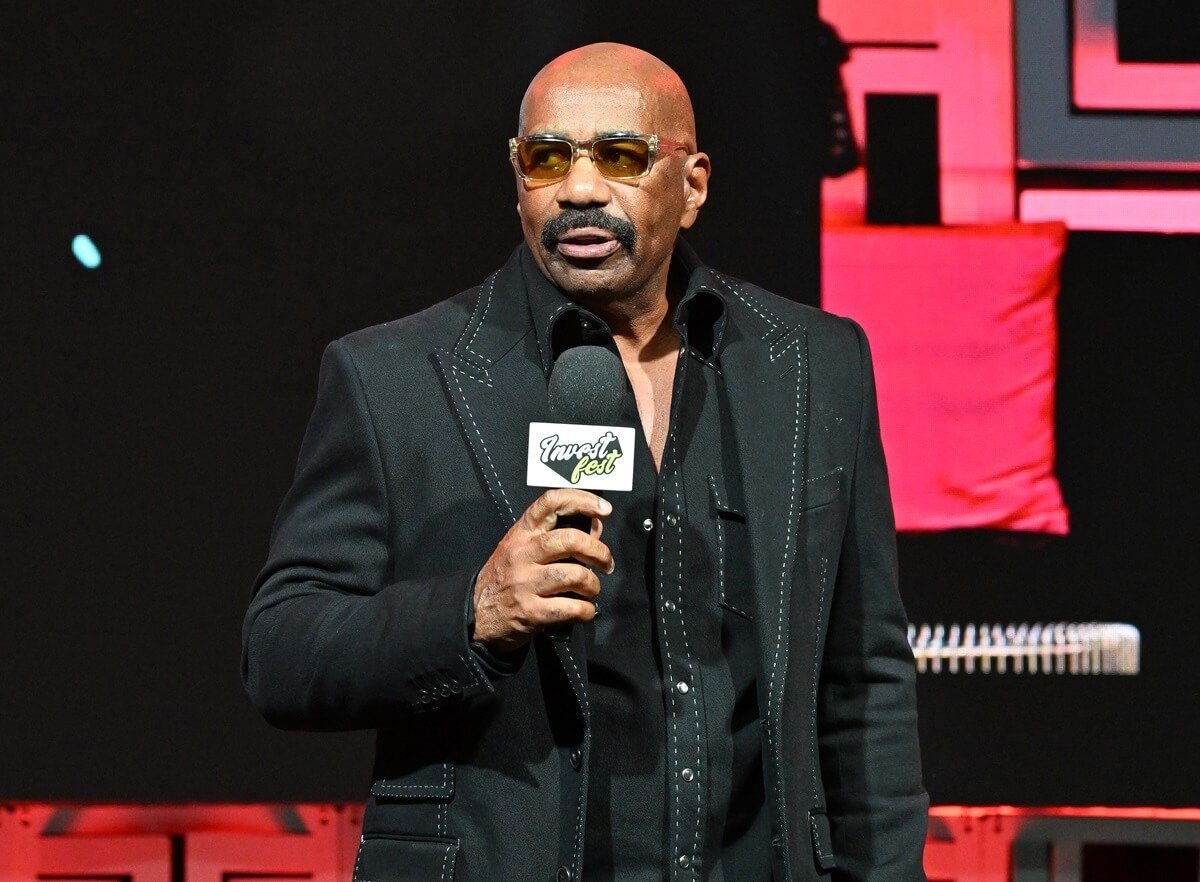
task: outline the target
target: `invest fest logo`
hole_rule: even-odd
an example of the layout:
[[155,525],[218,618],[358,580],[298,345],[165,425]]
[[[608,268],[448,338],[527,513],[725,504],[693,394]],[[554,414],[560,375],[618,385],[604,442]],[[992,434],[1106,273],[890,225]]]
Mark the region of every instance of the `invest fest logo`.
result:
[[610,475],[616,471],[618,461],[624,456],[619,439],[612,431],[604,431],[596,440],[587,442],[563,442],[557,432],[543,437],[538,442],[541,462],[568,481],[572,485],[578,485],[583,478]]

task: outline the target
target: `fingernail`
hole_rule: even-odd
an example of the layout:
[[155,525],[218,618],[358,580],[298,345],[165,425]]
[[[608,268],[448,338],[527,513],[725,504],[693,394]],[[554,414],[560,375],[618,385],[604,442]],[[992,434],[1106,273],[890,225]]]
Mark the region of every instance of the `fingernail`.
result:
[[600,503],[600,510],[605,514],[611,513],[612,509],[612,504],[608,500],[601,498]]

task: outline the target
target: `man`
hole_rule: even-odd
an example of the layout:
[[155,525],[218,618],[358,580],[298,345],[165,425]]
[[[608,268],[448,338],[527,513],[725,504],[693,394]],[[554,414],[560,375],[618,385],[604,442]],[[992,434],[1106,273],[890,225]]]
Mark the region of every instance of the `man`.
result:
[[[655,57],[627,46],[596,43],[555,58],[531,83],[521,105],[518,136],[510,145],[525,243],[480,285],[414,315],[348,335],[325,349],[315,409],[244,625],[243,677],[254,704],[277,726],[315,729],[378,728],[377,756],[355,873],[356,880],[792,879],[919,880],[927,805],[917,752],[913,666],[896,580],[894,529],[867,342],[858,326],[705,268],[677,231],[691,226],[706,198],[711,162],[697,147],[690,100],[677,75]],[[528,487],[524,480],[529,421],[548,421],[547,384],[559,354],[583,343],[604,346],[620,357],[629,383],[621,423],[636,429],[633,489],[626,493]],[[591,517],[591,532],[557,526],[566,514]]]

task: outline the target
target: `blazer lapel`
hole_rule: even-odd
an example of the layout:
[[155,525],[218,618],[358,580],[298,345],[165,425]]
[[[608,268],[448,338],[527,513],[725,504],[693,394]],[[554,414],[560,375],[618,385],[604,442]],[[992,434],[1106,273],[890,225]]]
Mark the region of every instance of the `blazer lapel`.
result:
[[745,290],[737,281],[721,276],[732,308],[720,359],[739,453],[752,556],[759,666],[758,691],[767,739],[767,768],[773,770],[777,817],[786,817],[781,751],[784,687],[789,658],[789,614],[799,531],[798,524],[806,478],[809,376],[806,329],[802,324],[791,323],[772,311],[764,299]]
[[[507,263],[480,286],[469,321],[452,349],[434,348],[433,357],[484,486],[506,531],[545,489],[526,485],[526,457],[530,421],[550,421],[545,372],[539,363],[524,356],[521,341],[532,329],[519,261],[519,249],[514,251]],[[589,719],[586,697],[586,650],[579,625],[570,628],[568,640],[538,637],[550,641],[572,686],[582,720]]]

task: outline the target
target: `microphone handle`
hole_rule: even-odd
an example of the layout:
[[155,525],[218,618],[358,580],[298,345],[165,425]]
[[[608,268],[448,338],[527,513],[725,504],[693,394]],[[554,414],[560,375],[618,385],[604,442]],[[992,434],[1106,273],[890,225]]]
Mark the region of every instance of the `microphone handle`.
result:
[[[558,516],[555,529],[564,528],[572,528],[580,530],[586,534],[590,534],[591,515],[571,514]],[[563,623],[547,629],[549,639],[561,641],[569,641],[572,627],[572,623]],[[589,566],[576,558],[572,557],[564,559],[565,562]],[[556,596],[585,599],[572,592],[566,592]],[[597,606],[596,615],[600,616],[600,610],[598,602],[592,601]]]

